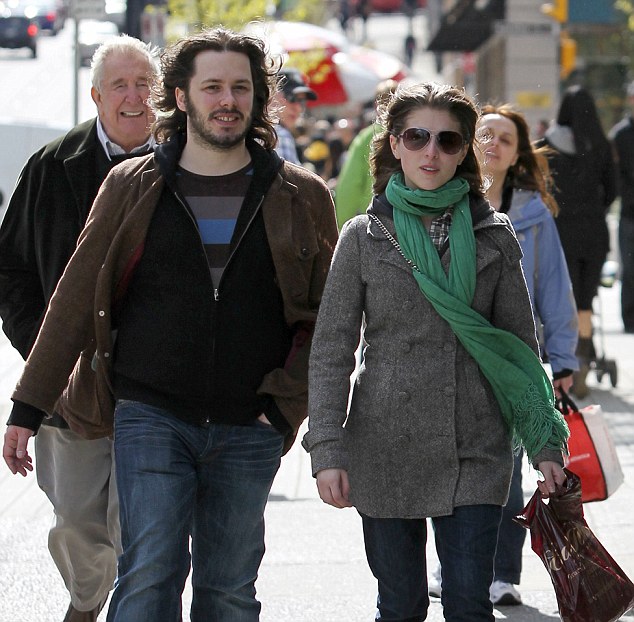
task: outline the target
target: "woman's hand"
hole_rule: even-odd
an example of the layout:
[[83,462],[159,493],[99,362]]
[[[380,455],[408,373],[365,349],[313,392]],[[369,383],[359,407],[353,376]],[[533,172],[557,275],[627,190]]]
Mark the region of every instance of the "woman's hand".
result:
[[542,461],[537,466],[538,470],[542,473],[544,480],[538,480],[537,485],[543,498],[546,498],[555,493],[557,485],[562,486],[566,480],[566,475],[562,467],[557,462],[549,461]]
[[569,392],[572,386],[573,382],[573,375],[572,374],[563,377],[553,381],[553,385],[557,399],[561,399],[562,395],[560,389],[562,389],[565,393]]
[[350,489],[347,472],[343,469],[332,468],[334,469],[325,469],[317,473],[316,477],[319,494],[323,502],[338,508],[353,507],[348,498]]

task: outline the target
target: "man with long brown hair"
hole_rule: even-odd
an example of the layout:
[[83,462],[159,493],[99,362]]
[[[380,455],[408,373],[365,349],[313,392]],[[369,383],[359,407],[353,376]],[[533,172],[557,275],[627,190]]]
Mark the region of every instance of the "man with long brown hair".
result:
[[[325,182],[303,168],[282,161],[274,151],[275,133],[269,102],[274,91],[276,71],[261,40],[218,27],[180,40],[162,55],[163,82],[152,95],[158,118],[154,131],[159,143],[154,155],[119,165],[106,179],[75,253],[62,279],[13,398],[17,407],[48,412],[60,396],[81,353],[95,370],[96,393],[105,413],[114,401],[116,477],[120,496],[123,553],[108,622],[181,621],[181,593],[191,566],[193,590],[191,621],[256,622],[260,612],[254,585],[264,550],[264,507],[282,455],[291,446],[307,409],[307,367],[313,328],[337,233],[332,200]],[[5,440],[4,457],[13,472],[28,468],[27,441],[33,430],[9,426]]]
[[[134,38],[123,35],[101,45],[96,51],[91,62],[91,94],[97,114],[36,151],[24,166],[0,229],[0,315],[3,329],[14,347],[26,359],[36,339],[47,305],[72,254],[98,190],[108,172],[120,161],[150,153],[155,142],[150,133],[153,116],[147,102],[151,84],[158,71],[158,50]],[[70,603],[62,622],[94,622],[105,604],[115,581],[120,542],[112,440],[106,436],[86,436],[68,425],[57,409],[39,426],[43,414],[36,412],[34,420],[28,411],[16,409],[8,423],[38,432],[35,442],[35,466],[38,483],[52,504],[54,517],[48,536],[48,549],[69,593]],[[62,618],[50,611],[50,620]]]

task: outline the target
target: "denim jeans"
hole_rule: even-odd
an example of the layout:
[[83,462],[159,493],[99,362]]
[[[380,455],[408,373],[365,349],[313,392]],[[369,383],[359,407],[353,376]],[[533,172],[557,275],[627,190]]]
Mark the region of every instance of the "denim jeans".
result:
[[256,600],[255,582],[264,551],[264,510],[273,479],[279,467],[284,438],[272,427],[257,421],[247,426],[216,425],[198,426],[185,423],[164,410],[133,401],[118,401],[115,413],[115,457],[119,496],[123,553],[119,560],[119,574],[107,616],[108,622],[181,622],[181,596],[191,563],[193,595],[191,621],[257,622],[261,604]]
[[[493,607],[489,599],[489,589],[493,575],[493,565],[501,507],[490,505],[456,507],[452,516],[432,518],[437,550],[442,569],[442,604],[445,622],[494,622]],[[427,524],[425,519],[372,518],[362,515],[366,554],[370,568],[378,582],[377,614],[375,619],[384,622],[420,622],[426,619],[428,607],[426,556]]]
[[525,453],[521,452],[514,458],[514,465],[510,488],[508,501],[503,510],[498,536],[498,541],[495,559],[494,572],[494,579],[519,585],[522,568],[522,554],[527,530],[513,521],[513,517],[521,513],[525,505],[524,500],[522,482],[522,460]]

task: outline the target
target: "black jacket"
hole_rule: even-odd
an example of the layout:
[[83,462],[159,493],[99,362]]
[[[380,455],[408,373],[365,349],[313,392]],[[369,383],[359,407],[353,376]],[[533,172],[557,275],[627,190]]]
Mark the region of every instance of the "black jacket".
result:
[[617,162],[619,185],[619,191],[621,198],[621,207],[620,218],[634,219],[634,120],[631,116],[627,116],[613,127],[610,134],[618,160]]
[[97,150],[102,148],[97,139],[96,118],[76,126],[65,135],[51,142],[31,156],[21,173],[0,229],[0,314],[3,331],[25,360],[33,344],[49,300],[74,249],[101,181],[97,179]]
[[[192,213],[168,180],[181,154],[178,142],[158,148],[155,155],[126,162],[111,171],[93,207],[76,249],[52,298],[41,331],[13,395],[14,407],[9,422],[36,430],[44,416],[61,406],[65,414],[81,405],[102,422],[100,430],[107,430],[113,419],[112,379],[118,396],[168,406],[176,416],[203,424],[207,421],[247,422],[263,410],[273,422],[277,410],[291,430],[286,437],[287,450],[306,414],[308,356],[314,324],[337,236],[332,198],[325,182],[305,169],[285,162],[255,143],[249,145],[255,172],[231,246],[232,254],[214,296],[207,260]],[[277,314],[281,294],[283,321]],[[269,251],[273,259],[274,273],[267,262]],[[275,367],[285,349],[283,367]],[[113,346],[113,328],[118,328],[118,336]]]
[[554,184],[553,195],[559,205],[560,211],[556,220],[557,226],[565,225],[572,228],[585,224],[592,227],[604,221],[607,212],[616,195],[616,170],[611,149],[608,142],[601,148],[596,148],[591,155],[580,156],[575,153],[562,150],[547,134],[546,138],[539,142],[538,146],[547,145],[553,150],[547,155]]
[[175,139],[156,147],[155,158],[166,183],[149,226],[142,257],[136,267],[116,322],[118,331],[114,361],[114,391],[116,399],[130,399],[168,409],[184,420],[199,424],[205,422],[245,424],[264,412],[282,433],[291,431],[271,396],[256,393],[264,376],[277,368],[283,368],[292,345],[294,330],[285,322],[282,295],[276,281],[276,274],[260,207],[283,163],[274,151],[269,152],[253,143],[249,143],[254,169],[251,183],[244,199],[230,246],[230,255],[220,283],[214,289],[207,259],[194,216],[177,189],[176,172],[184,141]]

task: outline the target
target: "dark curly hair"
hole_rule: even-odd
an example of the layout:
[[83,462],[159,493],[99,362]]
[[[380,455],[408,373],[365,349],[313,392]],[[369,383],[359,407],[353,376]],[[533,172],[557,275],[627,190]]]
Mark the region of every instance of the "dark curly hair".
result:
[[391,133],[398,134],[407,129],[405,125],[407,117],[411,112],[421,108],[429,108],[446,111],[460,124],[462,134],[468,146],[468,151],[463,161],[457,168],[455,176],[463,177],[469,184],[471,192],[477,196],[483,197],[483,179],[479,163],[474,151],[474,139],[479,112],[476,105],[462,88],[429,82],[407,86],[400,84],[394,93],[383,100],[378,106],[377,115],[381,130],[373,139],[370,160],[371,172],[374,178],[373,189],[374,194],[383,193],[392,174],[401,170],[400,161],[394,157],[390,145],[389,137]]
[[161,55],[162,79],[152,88],[151,103],[156,113],[156,119],[153,130],[158,142],[163,142],[186,128],[187,114],[177,107],[175,88],[188,92],[190,82],[195,70],[195,58],[204,51],[233,52],[244,54],[249,58],[254,89],[252,121],[247,137],[257,140],[267,148],[273,149],[277,139],[269,103],[271,96],[277,89],[276,79],[277,69],[275,61],[268,56],[264,42],[257,37],[235,32],[220,26],[184,38],[167,48]]

